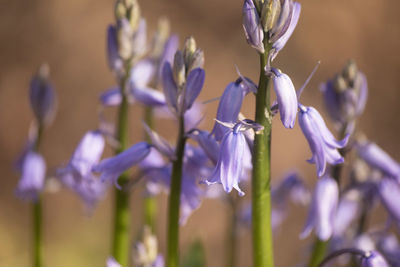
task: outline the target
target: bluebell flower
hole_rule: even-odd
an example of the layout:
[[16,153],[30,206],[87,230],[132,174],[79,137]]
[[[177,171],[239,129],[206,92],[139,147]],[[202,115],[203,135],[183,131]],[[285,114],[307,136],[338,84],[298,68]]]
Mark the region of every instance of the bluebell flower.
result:
[[[221,97],[218,107],[216,118],[219,121],[227,123],[235,123],[238,119],[238,115],[239,115],[245,93],[239,82],[232,82],[226,87],[222,96]],[[212,131],[212,134],[214,134],[217,141],[220,141],[229,130],[229,129],[220,124],[221,123],[216,122]]]
[[400,205],[399,207],[400,199],[400,186],[397,181],[395,181],[389,178],[385,178],[380,181],[380,182],[378,186],[378,189],[381,201],[393,219],[398,223],[400,223]]
[[98,131],[89,131],[84,136],[75,150],[68,164],[65,168],[59,169],[57,173],[63,183],[82,198],[89,209],[93,208],[98,201],[104,196],[107,184],[103,182],[96,176],[92,173],[92,169],[99,161],[104,150],[105,142],[102,134]]
[[103,160],[92,168],[93,171],[100,173],[100,179],[103,181],[113,181],[118,188],[120,188],[117,180],[120,175],[127,170],[137,164],[147,156],[150,151],[151,145],[145,142],[139,142],[128,149],[113,157],[108,158]]
[[314,227],[316,234],[320,240],[325,241],[329,239],[332,236],[334,228],[334,223],[339,197],[339,190],[337,182],[332,178],[328,176],[323,176],[322,178],[318,179],[312,198],[311,204],[306,223],[303,231],[300,236],[302,238],[306,238],[311,232]]
[[217,164],[211,176],[204,182],[209,185],[217,183],[221,183],[224,189],[227,193],[231,192],[233,188],[237,190],[240,196],[244,196],[244,192],[240,189],[239,184],[240,181],[244,175],[245,169],[245,162],[249,160],[245,158],[251,154],[245,152],[248,148],[245,136],[242,130],[247,130],[242,122],[238,122],[232,129],[228,128],[228,132],[224,136],[221,142]]
[[263,41],[264,37],[264,33],[258,13],[254,4],[253,0],[245,0],[243,6],[242,12],[243,18],[243,26],[247,42],[253,47],[260,53],[264,53],[265,52]]
[[196,140],[199,145],[203,150],[205,153],[214,164],[217,164],[218,160],[219,148],[220,150],[219,145],[215,139],[209,132],[200,130],[195,130],[189,135],[195,140]]
[[345,162],[337,149],[342,148],[347,144],[349,134],[343,140],[337,141],[327,127],[323,119],[317,110],[312,107],[307,107],[300,105],[300,113],[298,119],[302,131],[308,142],[313,155],[308,161],[311,163],[315,163],[317,168],[317,175],[320,176],[324,175],[327,163],[334,165]]
[[292,82],[288,75],[284,74],[279,69],[272,68],[271,70],[274,75],[272,77],[274,86],[274,90],[277,96],[277,101],[280,114],[281,120],[283,124],[286,128],[293,128],[295,123],[298,108],[298,104],[296,91]]
[[386,233],[388,234],[381,235],[379,240],[378,243],[379,249],[383,254],[387,260],[392,266],[396,266],[400,264],[400,245],[398,239],[396,235],[392,233]]
[[378,251],[374,250],[372,251],[370,251],[366,252],[364,256],[362,257],[361,264],[362,267],[389,267],[389,265],[385,259]]
[[400,164],[397,162],[388,154],[377,145],[371,142],[360,142],[356,145],[356,149],[361,159],[362,159],[369,165],[373,168],[380,170],[384,174],[388,176],[396,178],[400,181]]
[[123,70],[123,61],[121,57],[119,55],[118,48],[117,31],[115,26],[111,25],[109,25],[107,31],[107,56],[109,68],[119,76],[120,76],[120,74]]
[[29,94],[31,107],[35,116],[38,125],[50,124],[55,114],[56,104],[56,98],[55,93],[53,87],[49,81],[49,66],[45,64],[39,68],[38,74],[31,79]]
[[22,167],[22,172],[21,177],[16,190],[17,197],[31,201],[37,201],[39,193],[43,190],[45,182],[46,169],[46,165],[45,161],[41,155],[35,152],[31,151],[26,154]]

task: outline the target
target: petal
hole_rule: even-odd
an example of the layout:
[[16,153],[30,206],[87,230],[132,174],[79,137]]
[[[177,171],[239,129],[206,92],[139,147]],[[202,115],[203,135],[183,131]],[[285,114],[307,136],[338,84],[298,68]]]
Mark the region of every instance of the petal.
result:
[[[218,108],[216,117],[220,122],[236,123],[243,101],[244,93],[242,89],[239,84],[235,83],[230,83],[225,89],[223,94],[221,97]],[[221,140],[227,131],[226,127],[223,126],[216,122],[211,133],[215,135],[217,141]]]
[[113,157],[108,158],[103,160],[98,164],[93,167],[93,171],[96,172],[101,173],[100,177],[102,181],[109,180],[116,182],[116,179],[125,171],[133,166],[137,164],[147,156],[150,151],[151,146],[145,142],[139,142],[128,149]]
[[372,167],[377,169],[389,176],[397,178],[400,178],[400,164],[394,160],[391,156],[374,143],[370,142],[365,142],[367,143],[359,144],[356,147],[359,156]]
[[107,260],[107,267],[122,267],[113,257],[109,257]]
[[132,94],[137,101],[147,106],[151,106],[153,107],[166,105],[166,102],[164,94],[159,91],[149,88],[144,87],[142,88],[136,87],[138,88],[136,88],[132,90]]
[[359,202],[361,199],[360,192],[355,189],[351,189],[342,196],[338,206],[337,212],[335,217],[334,228],[334,236],[343,236],[347,229],[349,229],[350,224],[356,219],[359,213],[360,207]]
[[291,36],[293,32],[297,25],[299,18],[301,10],[301,6],[299,2],[294,2],[293,4],[293,8],[290,23],[287,29],[284,33],[278,40],[273,43],[272,47],[275,48],[276,52],[280,51],[285,45]]
[[46,171],[46,165],[45,161],[41,155],[35,152],[29,152],[26,156],[22,168],[22,173],[21,178],[18,184],[16,192],[17,196],[23,199],[31,200],[32,201],[37,201],[38,193],[43,190],[44,186],[45,177]]
[[155,67],[151,60],[147,59],[145,59],[136,63],[132,69],[131,68],[130,79],[130,85],[132,89],[134,89],[138,87],[147,87],[147,85],[151,82],[154,77],[155,71]]
[[400,188],[399,184],[395,181],[388,178],[384,178],[379,184],[379,193],[383,204],[394,219],[398,222],[400,222],[400,205],[399,207],[400,199]]
[[247,41],[250,45],[256,49],[261,53],[264,53],[264,43],[263,45],[264,33],[260,21],[258,13],[254,5],[253,0],[245,0],[242,11],[243,19],[243,26],[245,33]]
[[168,105],[173,113],[177,113],[177,94],[178,89],[174,80],[171,65],[169,62],[166,62],[163,67],[162,74],[162,81],[164,94]]
[[176,158],[175,151],[168,142],[154,131],[150,129],[148,125],[144,123],[144,127],[146,132],[147,133],[151,140],[152,145],[160,152],[171,160],[175,160]]
[[119,55],[118,51],[118,47],[117,34],[115,26],[109,25],[107,31],[107,55],[109,68],[113,71],[118,72],[122,70],[123,64],[122,60]]
[[112,88],[108,90],[101,94],[99,98],[102,105],[107,106],[116,106],[120,105],[122,101],[122,97],[120,88],[118,87],[114,88]]
[[290,78],[286,74],[278,72],[278,75],[274,75],[273,79],[274,87],[275,92],[277,96],[278,106],[281,118],[283,125],[287,128],[293,128],[295,123],[298,107],[297,97],[295,89],[293,84]]
[[192,70],[188,75],[186,83],[185,96],[185,100],[184,111],[190,109],[195,100],[198,96],[204,84],[205,74],[204,70],[200,68],[195,68],[197,69]]
[[162,78],[162,69],[165,63],[168,62],[171,64],[173,62],[174,56],[178,48],[179,44],[179,39],[177,35],[171,35],[165,43],[163,53],[160,59],[159,72],[158,76],[160,81]]
[[219,145],[215,139],[211,134],[206,131],[199,130],[195,130],[191,135],[191,137],[197,141],[199,145],[214,164],[217,164],[218,160],[219,150]]

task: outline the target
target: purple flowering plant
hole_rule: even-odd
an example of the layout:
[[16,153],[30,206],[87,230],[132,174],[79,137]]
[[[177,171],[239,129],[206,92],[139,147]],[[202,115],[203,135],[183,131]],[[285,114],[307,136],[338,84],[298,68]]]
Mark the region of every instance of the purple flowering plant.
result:
[[[225,88],[221,96],[216,96],[218,106],[212,129],[201,129],[210,101],[200,102],[198,98],[206,84],[205,55],[192,36],[187,37],[181,46],[177,35],[171,33],[169,22],[161,18],[151,40],[137,0],[116,0],[114,8],[115,21],[106,29],[106,48],[108,65],[116,84],[98,96],[100,106],[98,127],[85,133],[65,165],[61,163],[54,175],[63,185],[81,198],[86,208],[93,211],[111,188],[114,200],[113,204],[111,250],[109,255],[103,255],[106,266],[152,266],[156,267],[205,266],[205,257],[201,246],[182,261],[180,243],[180,230],[205,199],[221,200],[228,205],[233,218],[229,221],[227,265],[235,267],[240,227],[251,228],[253,267],[274,267],[273,234],[280,228],[290,212],[288,201],[310,207],[303,231],[298,235],[300,239],[308,238],[314,230],[314,240],[301,262],[311,267],[322,266],[332,261],[357,263],[361,266],[398,266],[400,262],[400,247],[397,238],[400,221],[400,164],[375,143],[367,139],[357,124],[366,106],[368,91],[366,75],[359,70],[355,62],[350,60],[340,72],[319,87],[332,127],[316,108],[305,104],[307,100],[301,96],[315,69],[302,87],[297,91],[289,75],[275,67],[275,61],[295,30],[300,18],[301,3],[291,0],[243,0],[242,12],[244,37],[260,58],[260,71],[258,84],[240,73]],[[43,132],[53,121],[56,108],[55,92],[49,80],[49,68],[44,64],[31,81],[29,95],[34,118],[27,144],[16,165],[21,175],[16,191],[17,196],[33,203],[33,266],[42,267],[42,231],[41,196],[45,191],[48,178],[45,159],[39,150]],[[310,150],[308,162],[316,166],[315,188],[309,189],[297,170],[290,172],[280,183],[272,181],[271,168],[272,127],[274,119],[278,114],[284,129],[290,130],[296,127],[296,119]],[[157,196],[163,193],[168,195],[165,246],[159,246],[160,235],[157,225],[159,220]],[[130,106],[140,106],[144,111],[142,124],[134,125],[136,134],[141,130],[143,140],[132,144],[130,140]],[[373,225],[369,222],[371,210],[380,205],[386,211],[387,219],[384,225]],[[141,204],[143,211],[142,227],[133,239],[131,213]],[[241,112],[244,100],[254,95],[255,116],[249,118]],[[166,120],[177,129],[176,136],[156,125],[159,120]],[[143,203],[132,203],[131,199],[137,188],[142,188]],[[115,123],[107,118],[110,109],[118,110]],[[108,145],[115,152],[111,157],[102,155]],[[248,192],[251,197],[251,203],[244,197]]]

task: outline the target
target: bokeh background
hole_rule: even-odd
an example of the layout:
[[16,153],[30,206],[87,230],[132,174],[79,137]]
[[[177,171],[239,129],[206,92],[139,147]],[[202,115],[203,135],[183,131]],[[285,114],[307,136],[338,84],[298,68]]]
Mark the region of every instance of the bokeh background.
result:
[[[51,69],[51,79],[57,91],[59,108],[55,122],[45,133],[42,150],[51,172],[67,161],[85,131],[97,128],[98,94],[115,84],[107,66],[105,54],[106,26],[113,21],[113,1],[91,0],[18,0],[10,1],[0,0],[0,172],[0,266],[16,267],[29,266],[31,205],[15,198],[14,191],[18,180],[13,165],[26,140],[32,117],[28,100],[28,86],[31,76],[42,62],[49,62]],[[301,86],[317,62],[321,60],[321,66],[302,96],[302,103],[315,106],[324,113],[318,85],[339,71],[349,58],[355,59],[359,67],[367,76],[370,90],[368,104],[359,126],[369,138],[375,141],[396,159],[400,159],[399,125],[400,102],[400,29],[399,2],[395,0],[372,1],[358,0],[302,0],[302,14],[296,31],[273,65],[290,75],[296,87]],[[147,0],[139,1],[150,30],[154,30],[158,18],[163,15],[170,19],[173,31],[182,37],[193,35],[205,53],[206,84],[199,98],[205,100],[221,95],[225,86],[236,78],[235,63],[242,73],[256,80],[258,76],[258,58],[256,52],[246,44],[241,23],[241,0]],[[90,217],[86,215],[79,199],[67,190],[62,189],[56,193],[48,193],[45,197],[45,266],[104,266],[109,249],[112,194],[108,194]],[[182,230],[182,250],[193,240],[199,237],[205,243],[208,266],[223,266],[225,251],[224,241],[229,211],[225,203],[207,199]],[[299,169],[310,186],[316,181],[314,166],[304,162],[311,155],[308,146],[297,124],[294,130],[285,130],[276,117],[273,132],[273,178],[275,183],[289,169]],[[277,266],[293,266],[301,261],[310,240],[299,241],[298,236],[304,223],[306,209],[293,207],[292,212],[275,238],[275,255]],[[238,252],[239,266],[251,266],[250,233],[242,228]],[[138,141],[143,137],[140,123],[143,108],[136,106],[131,108],[131,143]],[[141,201],[143,193],[138,189],[133,192],[132,204],[133,234],[138,232],[142,217]],[[158,231],[160,235],[160,250],[164,251],[166,197],[160,197]],[[206,119],[201,128],[210,130],[217,105],[215,101],[207,106]],[[175,127],[164,121],[159,121],[161,133],[173,141]],[[244,108],[245,115],[253,116],[254,98],[249,95]]]

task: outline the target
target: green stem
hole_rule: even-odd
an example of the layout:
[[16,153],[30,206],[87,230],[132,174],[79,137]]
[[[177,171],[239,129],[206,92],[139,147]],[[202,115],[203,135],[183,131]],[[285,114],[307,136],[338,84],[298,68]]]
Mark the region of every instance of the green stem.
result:
[[271,119],[272,117],[270,109],[270,94],[268,89],[269,79],[264,70],[268,59],[269,48],[266,44],[266,49],[265,53],[260,55],[260,77],[256,97],[256,122],[264,126],[264,130],[256,134],[254,143],[253,160],[252,191],[252,223],[253,245],[253,258],[255,267],[271,267],[274,265],[273,254],[273,242],[271,224],[271,192],[270,188],[271,178],[271,131],[272,125]]
[[[43,246],[42,241],[42,198],[39,194],[36,202],[32,204],[32,224],[33,230],[32,228],[33,234],[33,267],[41,267],[43,262],[42,253]],[[42,139],[43,133],[43,126],[40,125],[38,128],[38,133],[34,148],[35,151],[38,151]]]
[[[113,257],[123,266],[128,266],[129,261],[130,241],[130,223],[129,200],[129,191],[115,189],[114,227],[113,231],[112,252]],[[129,78],[129,73],[121,80],[121,91],[123,98],[119,108],[117,130],[117,139],[120,145],[115,152],[116,154],[120,153],[126,149],[128,145],[128,103],[127,98],[125,95],[125,89],[126,83]],[[129,177],[127,173],[123,173],[118,179],[118,183],[123,189],[125,184],[129,181]]]
[[[153,234],[154,232],[155,234],[156,227],[155,223],[156,219],[157,207],[156,199],[152,196],[146,196],[144,200],[144,221],[145,225],[149,226]],[[154,125],[153,115],[153,111],[152,107],[145,107],[144,114],[144,119],[146,124],[147,124],[152,130]],[[150,143],[151,139],[146,134],[146,141]]]
[[167,252],[166,267],[175,267],[179,266],[179,225],[180,203],[183,161],[184,151],[186,140],[184,129],[184,120],[182,115],[179,119],[179,132],[177,141],[176,152],[176,159],[173,163],[172,170],[170,190],[169,198],[168,217],[167,247]]

